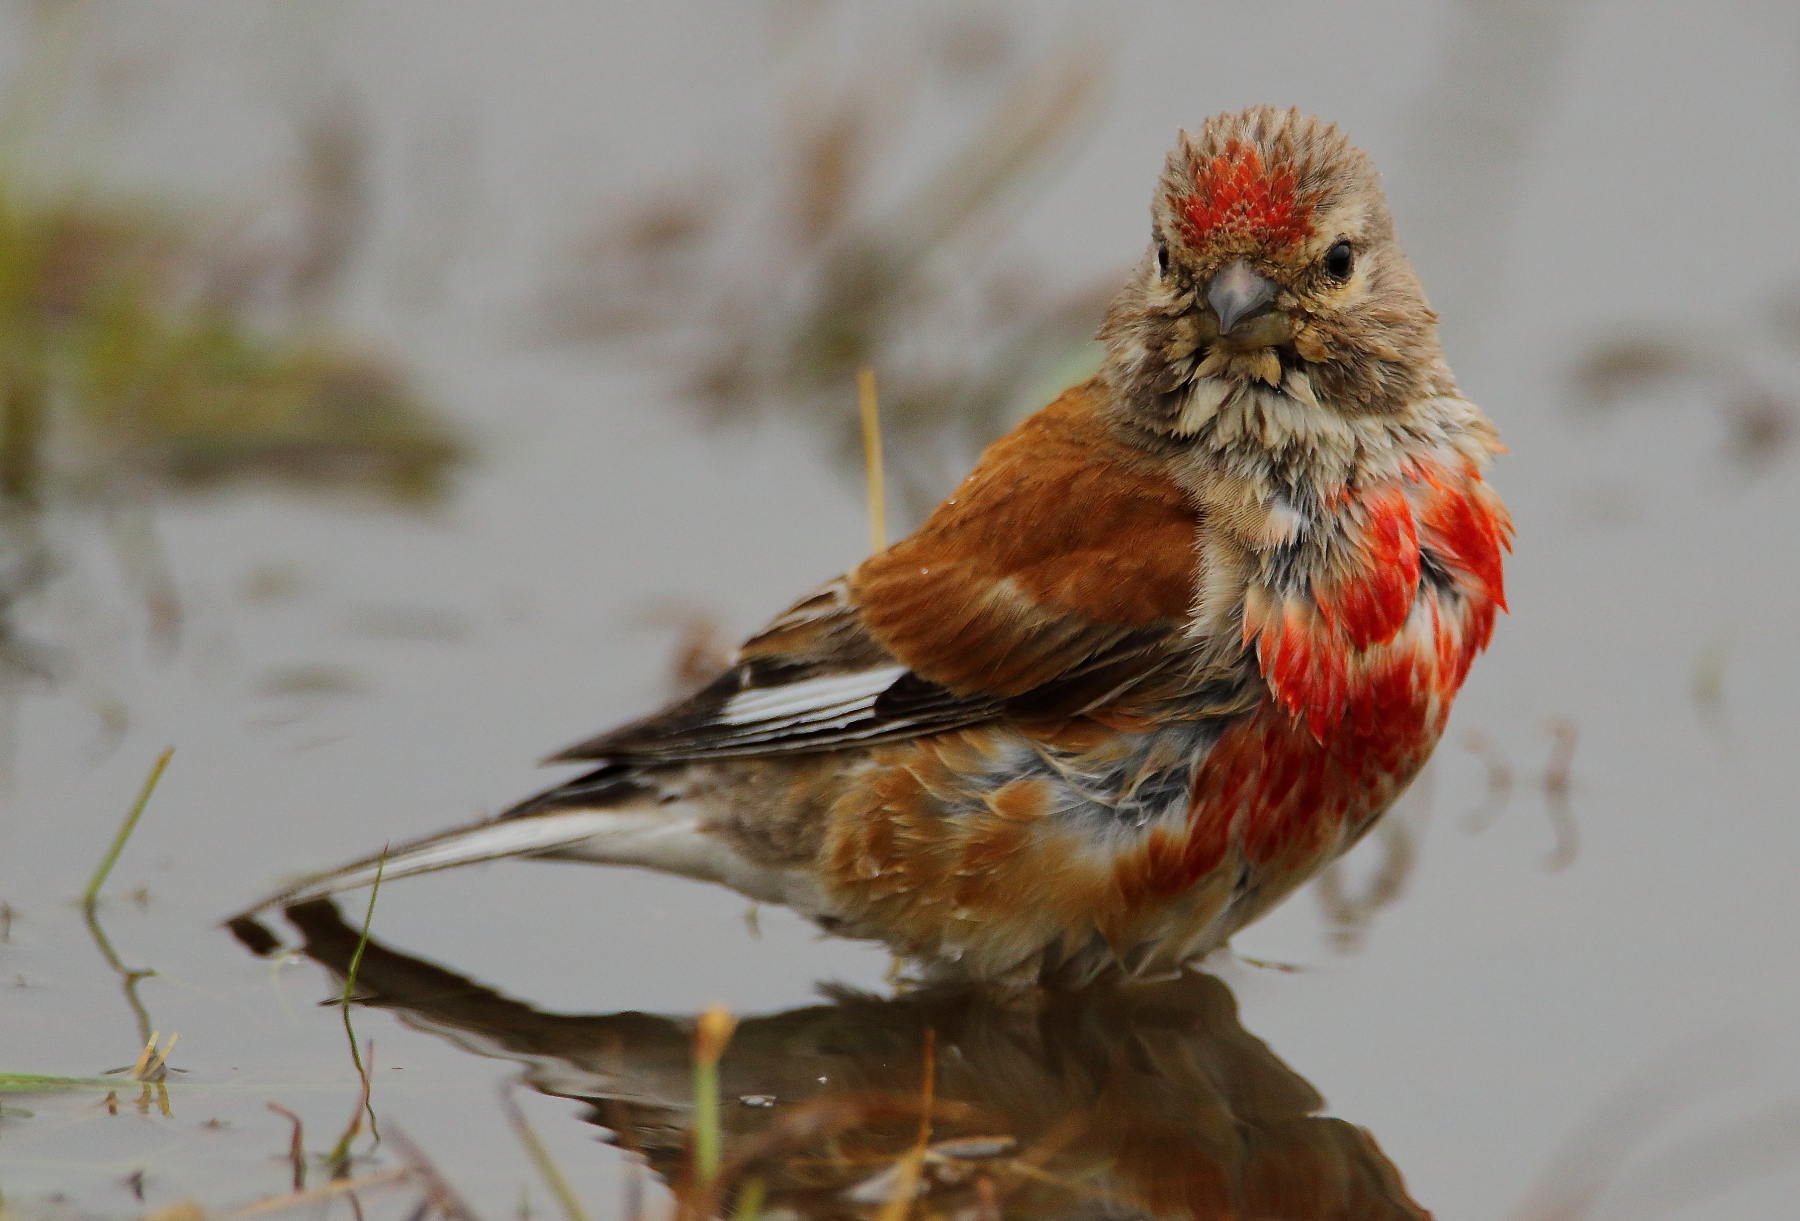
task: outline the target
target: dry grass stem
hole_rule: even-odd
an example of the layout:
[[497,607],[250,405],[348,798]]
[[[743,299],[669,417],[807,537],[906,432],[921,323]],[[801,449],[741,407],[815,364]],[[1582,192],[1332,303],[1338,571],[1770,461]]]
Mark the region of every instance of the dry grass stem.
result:
[[931,1118],[935,1100],[936,1029],[928,1026],[924,1031],[923,1042],[920,1125],[917,1146],[921,1153],[930,1146],[932,1131]]
[[499,1100],[508,1122],[541,1178],[557,1202],[567,1221],[588,1221],[587,1215],[573,1189],[513,1095],[515,1083],[507,1080],[499,1089]]
[[172,1071],[167,1064],[167,1058],[179,1038],[179,1032],[172,1033],[167,1043],[159,1049],[160,1031],[152,1031],[136,1061],[129,1068],[109,1070],[107,1076],[115,1073],[127,1075],[132,1080],[148,1083],[160,1082],[166,1078],[167,1072]]
[[476,1215],[442,1175],[427,1155],[402,1132],[396,1130],[390,1133],[390,1141],[404,1163],[404,1170],[424,1187],[425,1199],[416,1215],[421,1215],[434,1208],[444,1221],[479,1221]]
[[[179,1215],[197,1221],[236,1221],[327,1201],[338,1196],[392,1185],[414,1178],[416,1173],[412,1167],[400,1167],[355,1178],[337,1180],[306,1191],[273,1196],[239,1208],[218,1213],[209,1213],[190,1202],[184,1202],[191,1211]],[[169,1220],[166,1209],[146,1216],[139,1221]],[[182,1203],[170,1207],[181,1208]]]
[[923,1039],[923,1057],[920,1098],[919,1131],[914,1145],[897,1160],[887,1176],[891,1181],[884,1185],[887,1194],[876,1221],[905,1221],[921,1188],[924,1170],[930,1147],[935,1090],[935,1055],[936,1033],[934,1028],[926,1027]]
[[865,366],[859,369],[857,376],[862,439],[864,453],[872,554],[880,553],[887,548],[887,532],[880,420],[874,370]]

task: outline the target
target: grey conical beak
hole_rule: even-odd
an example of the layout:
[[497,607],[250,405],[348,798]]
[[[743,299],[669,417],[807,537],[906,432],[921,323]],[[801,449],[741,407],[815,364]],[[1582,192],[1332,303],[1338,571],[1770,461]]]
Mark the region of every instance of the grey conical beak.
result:
[[1208,286],[1207,299],[1218,318],[1218,331],[1223,336],[1228,336],[1241,325],[1268,313],[1273,307],[1279,291],[1275,284],[1259,274],[1244,260],[1236,260],[1217,273]]

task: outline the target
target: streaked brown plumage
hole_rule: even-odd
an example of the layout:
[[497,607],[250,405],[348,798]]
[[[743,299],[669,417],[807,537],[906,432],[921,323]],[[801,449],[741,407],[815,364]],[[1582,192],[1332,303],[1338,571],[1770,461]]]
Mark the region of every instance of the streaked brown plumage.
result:
[[[1459,397],[1436,344],[1435,321],[1397,245],[1369,163],[1330,126],[1290,111],[1257,108],[1212,119],[1173,151],[1153,208],[1153,245],[1107,314],[1104,370],[1004,436],[920,530],[795,605],[742,647],[732,670],[696,696],[556,756],[599,766],[487,823],[404,847],[388,859],[389,876],[521,853],[645,866],[728,884],[757,899],[787,903],[835,932],[881,940],[940,971],[1006,979],[1165,971],[1224,942],[1356,841],[1421,768],[1502,602],[1501,561],[1511,526],[1481,475],[1499,445],[1481,412]],[[370,879],[374,862],[362,862],[269,901],[314,896]]]

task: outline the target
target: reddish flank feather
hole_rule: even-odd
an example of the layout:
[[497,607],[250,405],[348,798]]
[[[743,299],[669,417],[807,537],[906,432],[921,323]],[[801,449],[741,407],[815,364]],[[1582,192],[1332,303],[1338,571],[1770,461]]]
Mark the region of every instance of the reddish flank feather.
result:
[[1450,559],[1454,569],[1466,575],[1478,592],[1502,610],[1506,609],[1502,572],[1503,552],[1510,549],[1511,519],[1497,497],[1473,469],[1469,467],[1455,492],[1439,487],[1427,501],[1419,517],[1427,543]]
[[[1505,609],[1501,565],[1512,527],[1504,509],[1471,466],[1453,481],[1432,468],[1420,468],[1407,486],[1423,501],[1416,507],[1401,484],[1372,490],[1360,498],[1361,536],[1349,550],[1354,558],[1328,580],[1315,581],[1309,593],[1275,602],[1253,599],[1246,602],[1243,632],[1246,643],[1254,643],[1261,670],[1277,701],[1322,744],[1346,715],[1359,724],[1413,700],[1428,699],[1445,715],[1474,658],[1489,641],[1496,611]],[[1420,586],[1422,547],[1434,554],[1456,584],[1459,597],[1448,607],[1434,588]]]
[[1411,508],[1401,487],[1397,484],[1372,490],[1361,497],[1359,506],[1362,524],[1357,567],[1335,583],[1315,586],[1314,595],[1327,628],[1337,631],[1343,642],[1358,650],[1387,641],[1399,631],[1410,610],[1419,581],[1420,557]]

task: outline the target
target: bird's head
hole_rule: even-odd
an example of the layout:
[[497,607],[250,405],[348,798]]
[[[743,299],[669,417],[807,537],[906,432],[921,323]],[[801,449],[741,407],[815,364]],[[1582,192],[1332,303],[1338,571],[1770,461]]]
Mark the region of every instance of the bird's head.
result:
[[1198,132],[1184,132],[1170,154],[1154,202],[1151,246],[1110,309],[1100,333],[1108,348],[1106,376],[1166,432],[1193,433],[1230,396],[1246,388],[1283,395],[1311,408],[1348,414],[1393,412],[1420,398],[1450,389],[1436,340],[1435,318],[1400,248],[1372,164],[1329,123],[1289,110],[1258,107],[1209,119]]

